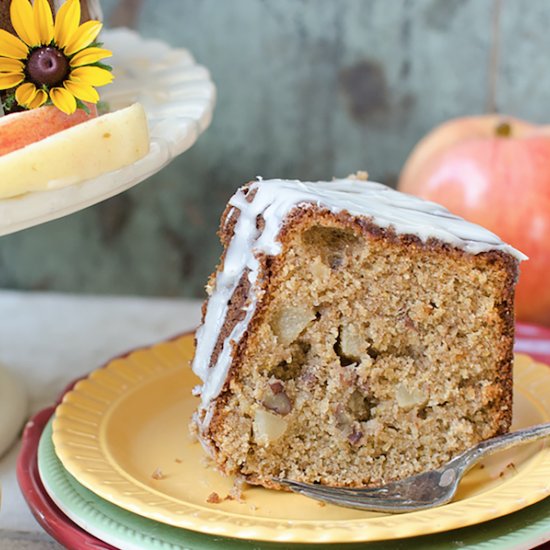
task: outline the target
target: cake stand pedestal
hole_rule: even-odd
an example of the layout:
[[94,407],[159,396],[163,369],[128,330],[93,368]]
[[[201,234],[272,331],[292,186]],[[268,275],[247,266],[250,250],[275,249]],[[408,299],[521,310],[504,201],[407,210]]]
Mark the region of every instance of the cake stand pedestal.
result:
[[[131,188],[159,171],[176,157],[191,147],[211,122],[215,102],[216,92],[207,69],[197,64],[188,50],[172,48],[163,42],[143,39],[138,33],[125,29],[115,29],[104,32],[101,38],[107,48],[113,51],[114,83],[102,89],[102,98],[114,111],[140,101],[146,111],[150,136],[150,150],[147,156],[132,165],[71,186],[34,193],[0,201],[0,237],[65,216],[100,202]],[[27,414],[28,400],[23,386],[10,370],[0,364],[0,456],[9,448],[19,433]]]

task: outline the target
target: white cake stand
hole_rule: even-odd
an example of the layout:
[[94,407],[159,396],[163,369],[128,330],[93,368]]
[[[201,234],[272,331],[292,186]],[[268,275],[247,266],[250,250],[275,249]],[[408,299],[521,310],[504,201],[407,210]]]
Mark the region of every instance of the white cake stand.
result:
[[[176,157],[191,147],[200,135],[210,124],[215,103],[216,92],[207,69],[197,64],[188,50],[171,48],[163,42],[143,39],[140,35],[127,29],[116,29],[103,32],[102,36],[105,46],[113,51],[114,83],[102,89],[102,99],[109,103],[111,110],[127,107],[137,101],[145,107],[151,139],[149,155],[130,166],[69,187],[33,193],[10,199],[0,200],[0,237],[71,214],[116,195],[134,186],[160,170]],[[0,456],[10,447],[22,426],[28,411],[26,393],[16,376],[0,364]]]

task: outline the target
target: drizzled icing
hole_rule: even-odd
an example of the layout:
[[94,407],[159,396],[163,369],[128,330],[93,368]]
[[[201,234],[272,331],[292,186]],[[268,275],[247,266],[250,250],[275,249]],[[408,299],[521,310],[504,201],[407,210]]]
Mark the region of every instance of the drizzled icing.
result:
[[[527,259],[523,254],[503,242],[491,232],[454,215],[440,205],[398,192],[382,184],[354,179],[344,179],[318,183],[281,180],[256,181],[246,188],[240,188],[228,203],[232,207],[226,219],[232,218],[238,209],[240,214],[235,225],[233,236],[227,248],[222,270],[217,273],[211,296],[208,302],[204,322],[197,332],[197,346],[192,366],[195,373],[202,379],[201,408],[206,414],[195,417],[201,429],[207,428],[213,412],[213,402],[220,393],[224,385],[232,359],[233,349],[243,336],[254,313],[260,296],[256,284],[259,273],[258,255],[277,256],[282,249],[278,236],[289,213],[295,208],[321,207],[335,213],[345,211],[354,216],[368,217],[378,226],[392,229],[398,234],[413,234],[425,242],[432,237],[472,254],[495,250],[506,252],[519,260]],[[215,364],[211,364],[211,358],[228,311],[228,303],[245,273],[247,273],[251,291],[243,319],[236,324],[224,342]],[[265,222],[261,229],[257,229],[256,220],[261,215]]]

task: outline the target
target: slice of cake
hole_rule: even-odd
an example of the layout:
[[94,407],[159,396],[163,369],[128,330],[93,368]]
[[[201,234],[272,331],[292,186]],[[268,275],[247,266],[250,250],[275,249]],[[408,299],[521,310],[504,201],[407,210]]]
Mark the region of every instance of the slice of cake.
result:
[[452,215],[443,207],[358,178],[330,182],[258,181],[244,186],[231,198],[222,219],[220,235],[224,250],[220,265],[207,286],[209,297],[203,308],[203,323],[197,333],[193,368],[204,384],[195,391],[202,399],[191,426],[222,472],[242,476],[250,483],[277,488],[274,477],[339,486],[375,486],[437,467],[476,442],[508,431],[512,416],[513,300],[519,261],[526,258],[488,231]]

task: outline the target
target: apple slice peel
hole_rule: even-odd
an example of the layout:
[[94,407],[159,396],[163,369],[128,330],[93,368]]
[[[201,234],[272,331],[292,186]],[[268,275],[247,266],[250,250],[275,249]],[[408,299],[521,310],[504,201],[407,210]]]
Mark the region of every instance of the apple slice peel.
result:
[[15,197],[29,192],[56,189],[85,181],[132,164],[147,155],[149,151],[149,135],[145,110],[137,103],[129,107],[91,119],[0,157],[0,199]]

